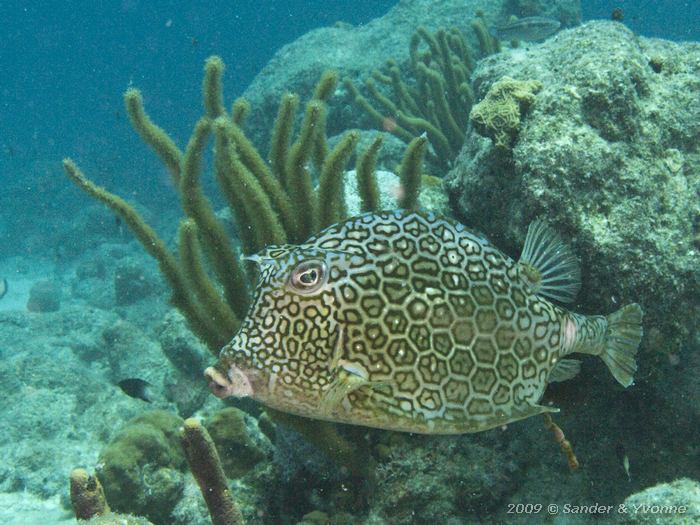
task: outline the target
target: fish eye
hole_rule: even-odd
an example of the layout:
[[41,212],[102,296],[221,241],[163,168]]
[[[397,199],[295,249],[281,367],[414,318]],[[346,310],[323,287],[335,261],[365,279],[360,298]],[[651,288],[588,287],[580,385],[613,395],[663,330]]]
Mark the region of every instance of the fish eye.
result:
[[299,264],[293,269],[288,283],[297,291],[304,293],[314,292],[320,287],[323,282],[326,271],[325,263],[321,261],[314,260],[310,261],[305,261]]

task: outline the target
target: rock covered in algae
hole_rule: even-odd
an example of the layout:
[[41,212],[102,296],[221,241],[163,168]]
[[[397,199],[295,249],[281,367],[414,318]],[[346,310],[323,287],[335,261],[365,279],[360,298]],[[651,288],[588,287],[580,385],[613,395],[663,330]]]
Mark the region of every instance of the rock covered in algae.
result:
[[687,478],[683,478],[669,483],[662,483],[631,495],[624,502],[625,512],[618,513],[618,523],[626,525],[654,525],[662,523],[666,525],[682,525],[700,522],[700,483]]
[[473,82],[478,101],[503,77],[537,80],[543,85],[521,126],[510,151],[503,151],[471,129],[455,167],[448,176],[447,186],[462,221],[483,231],[514,255],[530,221],[542,216],[571,241],[582,262],[584,287],[581,297],[587,309],[607,311],[629,301],[639,302],[646,312],[647,348],[677,353],[700,320],[697,298],[700,291],[700,267],[697,263],[700,234],[700,99],[697,95],[700,84],[700,45],[641,38],[619,23],[593,22],[562,32],[541,45],[505,51],[482,61],[474,73]]
[[97,516],[89,520],[79,522],[85,525],[152,525],[151,522],[144,518],[131,515],[118,514],[114,513],[109,513],[99,516]]
[[450,523],[477,522],[479,517],[495,510],[501,503],[506,494],[514,488],[513,472],[514,466],[502,451],[496,451],[493,447],[466,441],[462,438],[442,437],[438,439],[421,439],[408,443],[391,445],[389,457],[382,461],[377,470],[377,486],[370,497],[371,523],[411,524],[416,523]]
[[26,307],[28,311],[38,313],[54,312],[59,311],[62,291],[59,283],[52,280],[39,280],[31,288],[29,298]]
[[113,280],[115,296],[115,301],[118,306],[125,306],[133,304],[153,294],[157,289],[157,283],[152,275],[149,274],[140,263],[132,259],[126,259],[118,265],[114,274]]

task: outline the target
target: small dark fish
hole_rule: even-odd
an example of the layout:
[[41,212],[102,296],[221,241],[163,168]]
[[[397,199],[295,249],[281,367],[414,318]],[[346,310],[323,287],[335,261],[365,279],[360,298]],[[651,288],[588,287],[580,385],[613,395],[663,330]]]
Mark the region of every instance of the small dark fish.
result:
[[3,278],[0,282],[0,299],[1,299],[7,294],[8,290],[8,282],[6,278]]
[[622,443],[618,442],[616,446],[616,454],[620,463],[624,470],[628,479],[631,483],[630,466],[629,458],[627,454],[624,446]]
[[615,8],[611,13],[611,20],[619,22],[623,22],[624,20],[624,11],[620,8]]
[[130,397],[140,399],[146,402],[152,402],[151,384],[148,382],[139,378],[128,378],[117,383],[121,390]]
[[559,21],[544,17],[535,16],[531,17],[521,18],[495,28],[495,35],[499,40],[508,41],[538,41],[543,40],[557,32],[561,25]]

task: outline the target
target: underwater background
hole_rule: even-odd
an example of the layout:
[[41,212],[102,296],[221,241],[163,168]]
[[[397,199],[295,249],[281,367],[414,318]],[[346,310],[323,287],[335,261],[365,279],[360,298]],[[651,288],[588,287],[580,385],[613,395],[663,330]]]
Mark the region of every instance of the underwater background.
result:
[[[209,523],[209,514],[188,466],[178,434],[185,418],[197,417],[213,436],[235,501],[247,523],[700,523],[700,381],[700,33],[700,4],[696,1],[467,0],[202,2],[7,2],[1,4],[0,95],[0,405],[5,439],[0,440],[0,522],[23,524],[76,522],[68,478],[76,467],[98,476],[111,509],[162,524]],[[619,387],[600,360],[588,357],[576,379],[549,386],[545,399],[562,410],[554,418],[572,447],[571,451],[537,416],[482,433],[443,437],[342,426],[319,429],[268,414],[254,401],[221,401],[211,395],[201,372],[215,361],[216,337],[205,337],[172,306],[171,285],[129,229],[130,222],[80,190],[67,178],[60,160],[70,156],[89,179],[129,201],[171,250],[181,243],[178,179],[134,130],[122,96],[129,87],[139,89],[147,115],[184,151],[203,109],[203,64],[214,54],[227,65],[221,79],[226,111],[240,95],[251,104],[241,128],[266,161],[280,101],[286,91],[299,94],[298,111],[289,118],[294,143],[323,71],[338,70],[321,100],[330,150],[357,128],[357,156],[367,149],[378,132],[385,138],[375,163],[382,208],[398,207],[411,172],[423,189],[412,207],[445,215],[478,230],[511,257],[518,257],[529,222],[542,215],[571,245],[582,267],[582,289],[571,310],[604,315],[634,301],[646,311],[635,386]],[[458,28],[468,54],[451,53],[449,60],[463,60],[466,89],[446,98],[460,130],[440,128],[448,120],[437,115],[414,171],[404,152],[425,129],[410,126],[386,109],[364,82],[390,59],[408,87],[421,84],[409,52],[411,38],[421,25],[434,36],[440,27]],[[202,186],[234,249],[246,252],[263,238],[247,239],[241,217],[230,212],[215,179],[215,152],[204,155]],[[561,27],[540,38],[495,43],[493,29],[513,21],[541,15]],[[491,101],[508,78],[504,89],[510,127],[479,118],[478,103]],[[362,189],[346,176],[347,215],[361,211]],[[308,175],[315,187],[323,170],[308,153]],[[406,104],[387,81],[379,90],[399,105]],[[348,154],[338,172],[354,169],[356,157]],[[573,471],[566,465],[572,449],[581,465]],[[362,100],[383,113],[374,119]],[[429,39],[421,35],[420,50],[429,48]]]

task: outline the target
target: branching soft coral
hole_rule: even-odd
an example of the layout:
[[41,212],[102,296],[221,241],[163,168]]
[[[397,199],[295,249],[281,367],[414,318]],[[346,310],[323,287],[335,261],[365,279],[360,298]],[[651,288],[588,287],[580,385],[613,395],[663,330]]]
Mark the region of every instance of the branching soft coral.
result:
[[[420,26],[411,38],[410,53],[411,79],[404,79],[395,60],[388,60],[384,69],[373,71],[372,78],[365,80],[365,88],[370,93],[372,101],[365,97],[348,78],[343,83],[356,104],[369,115],[378,127],[390,132],[408,143],[415,137],[425,134],[433,150],[432,161],[442,168],[448,168],[461,149],[463,143],[470,110],[473,103],[473,94],[469,80],[476,61],[462,32],[456,28],[449,29],[441,28],[433,33]],[[472,23],[472,28],[479,39],[482,57],[499,51],[498,42],[490,35],[482,18],[478,16]],[[391,91],[391,96],[384,95],[380,85]]]

